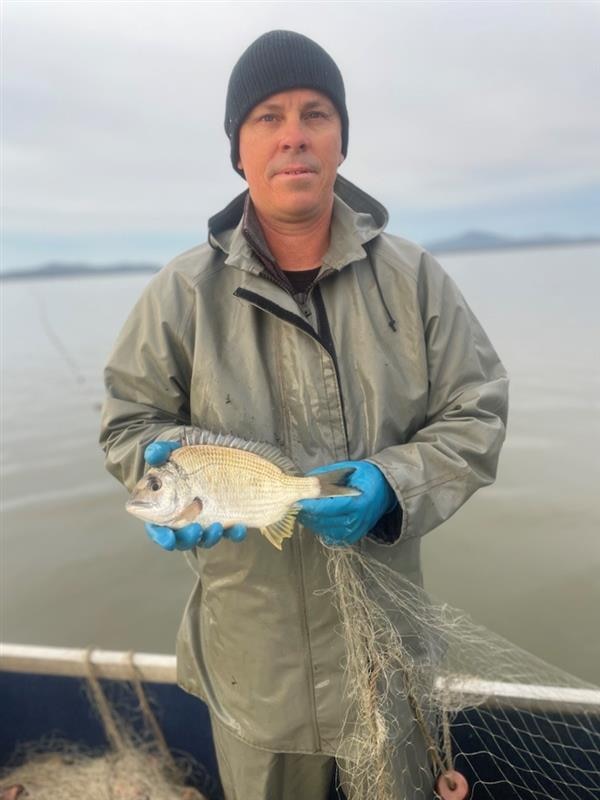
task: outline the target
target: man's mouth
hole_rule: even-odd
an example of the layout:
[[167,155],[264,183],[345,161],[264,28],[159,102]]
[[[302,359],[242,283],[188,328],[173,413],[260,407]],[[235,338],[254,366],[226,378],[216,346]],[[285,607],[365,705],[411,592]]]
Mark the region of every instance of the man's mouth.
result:
[[278,174],[292,175],[296,175],[311,174],[315,171],[304,167],[299,167],[297,168],[293,168],[282,170]]

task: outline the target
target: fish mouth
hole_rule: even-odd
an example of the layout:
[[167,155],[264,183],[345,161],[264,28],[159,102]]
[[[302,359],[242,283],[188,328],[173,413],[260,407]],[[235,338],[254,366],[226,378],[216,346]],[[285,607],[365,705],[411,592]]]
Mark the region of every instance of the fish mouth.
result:
[[140,500],[129,500],[125,506],[125,510],[135,516],[142,519],[151,519],[154,512],[153,504],[149,502]]

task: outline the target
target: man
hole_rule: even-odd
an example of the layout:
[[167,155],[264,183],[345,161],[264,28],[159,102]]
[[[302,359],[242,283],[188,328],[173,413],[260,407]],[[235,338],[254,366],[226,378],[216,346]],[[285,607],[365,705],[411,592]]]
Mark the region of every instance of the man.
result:
[[[184,549],[198,578],[179,631],[177,646],[178,680],[183,688],[208,702],[226,800],[326,799],[344,714],[343,674],[344,642],[337,632],[339,618],[326,590],[330,586],[322,540],[357,547],[421,586],[420,537],[452,515],[476,489],[493,481],[506,423],[507,377],[496,353],[456,287],[431,256],[413,243],[383,233],[388,214],[378,202],[336,174],[348,147],[348,120],[342,76],[330,56],[310,39],[292,32],[272,31],[252,43],[235,66],[228,87],[225,124],[233,165],[250,187],[209,221],[209,242],[177,257],[149,284],[126,323],[108,363],[101,437],[108,469],[131,490],[147,463],[160,463],[178,446],[185,426],[276,444],[304,471],[352,466],[349,482],[362,490],[359,497],[305,501],[294,534],[280,553],[255,531],[193,524],[180,531],[148,526],[149,536],[166,549]],[[431,796],[431,783],[419,796]]]

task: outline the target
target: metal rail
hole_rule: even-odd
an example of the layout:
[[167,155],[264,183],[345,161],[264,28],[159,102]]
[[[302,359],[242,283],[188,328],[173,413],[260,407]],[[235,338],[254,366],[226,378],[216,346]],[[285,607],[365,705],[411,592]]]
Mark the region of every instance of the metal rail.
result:
[[[96,649],[67,648],[0,643],[0,671],[78,677],[87,676],[86,658],[89,651],[94,673],[100,678],[127,680],[132,679],[131,658],[143,681],[176,684],[176,660],[174,655],[155,654],[138,652],[134,653]],[[458,694],[462,697],[471,695],[477,705],[491,706],[509,704],[513,707],[544,710],[550,708],[567,711],[585,708],[600,715],[600,689],[503,682],[486,681],[470,676],[456,676],[450,680],[440,681],[438,688],[450,694]]]
[[120,680],[128,680],[132,679],[131,656],[143,682],[176,683],[176,660],[174,655],[153,654],[136,652],[131,655],[127,652],[92,649],[67,648],[0,643],[0,671],[79,677],[84,677],[89,673],[86,664],[88,651],[96,677]]

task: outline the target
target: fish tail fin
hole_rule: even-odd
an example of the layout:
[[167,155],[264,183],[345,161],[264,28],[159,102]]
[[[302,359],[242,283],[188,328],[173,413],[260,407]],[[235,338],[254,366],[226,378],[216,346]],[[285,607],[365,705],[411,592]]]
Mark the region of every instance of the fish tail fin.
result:
[[260,529],[261,532],[269,542],[275,546],[278,550],[282,550],[282,542],[286,539],[292,537],[296,517],[299,512],[300,508],[294,505],[281,520],[266,527]]
[[320,498],[344,495],[349,496],[356,496],[362,494],[358,489],[345,485],[346,479],[354,472],[354,468],[345,468],[337,470],[315,475],[319,479],[320,487]]

